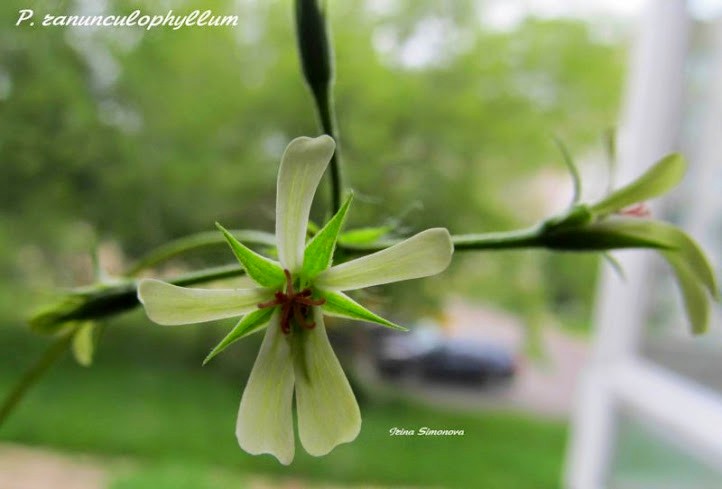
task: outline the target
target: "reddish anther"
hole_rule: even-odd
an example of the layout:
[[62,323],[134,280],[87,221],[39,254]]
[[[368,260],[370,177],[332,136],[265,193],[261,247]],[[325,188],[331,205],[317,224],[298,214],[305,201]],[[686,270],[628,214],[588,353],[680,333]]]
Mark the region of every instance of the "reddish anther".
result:
[[289,334],[291,330],[291,319],[293,318],[298,326],[308,329],[315,328],[315,321],[308,321],[306,317],[310,306],[319,306],[325,303],[325,299],[311,299],[312,291],[308,288],[298,292],[295,292],[291,275],[288,270],[284,270],[286,281],[286,289],[285,293],[281,291],[275,293],[275,299],[270,301],[258,304],[258,308],[261,309],[270,307],[281,306],[281,311],[280,328],[284,334]]
[[623,209],[618,214],[627,216],[644,218],[651,217],[651,211],[649,207],[644,203],[638,203],[630,207]]

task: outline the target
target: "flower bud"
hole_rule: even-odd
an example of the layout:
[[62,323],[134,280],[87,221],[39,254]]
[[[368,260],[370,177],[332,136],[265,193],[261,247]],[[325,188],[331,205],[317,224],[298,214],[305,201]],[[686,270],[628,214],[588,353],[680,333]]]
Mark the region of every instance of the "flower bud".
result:
[[319,4],[319,0],[296,0],[296,29],[297,39],[303,73],[307,82],[316,97],[324,97],[327,89],[331,82],[333,69],[332,64],[331,48],[329,43],[325,13]]

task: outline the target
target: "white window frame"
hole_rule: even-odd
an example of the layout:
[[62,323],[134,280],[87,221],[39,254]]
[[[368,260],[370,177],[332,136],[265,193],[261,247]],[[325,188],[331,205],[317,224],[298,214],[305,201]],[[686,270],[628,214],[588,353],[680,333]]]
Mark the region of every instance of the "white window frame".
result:
[[[591,358],[581,375],[576,407],[573,416],[564,477],[567,489],[601,489],[608,486],[618,407],[630,409],[663,428],[695,456],[719,467],[722,456],[722,396],[682,376],[642,358],[640,354],[640,338],[646,322],[651,289],[648,285],[651,278],[650,253],[628,252],[618,257],[625,271],[626,280],[622,280],[606,267],[601,276],[595,314],[595,332]],[[632,56],[625,103],[618,135],[618,179],[621,184],[638,175],[665,154],[677,149],[682,111],[685,67],[690,21],[684,0],[651,0],[643,16]],[[718,100],[719,110],[722,111],[722,100]]]

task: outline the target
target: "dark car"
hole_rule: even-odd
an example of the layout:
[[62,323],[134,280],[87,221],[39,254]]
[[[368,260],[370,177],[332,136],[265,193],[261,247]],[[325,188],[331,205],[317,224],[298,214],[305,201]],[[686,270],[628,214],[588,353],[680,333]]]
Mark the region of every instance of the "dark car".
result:
[[498,345],[467,340],[451,339],[445,341],[424,355],[419,359],[420,373],[425,380],[454,383],[464,383],[487,384],[504,382],[512,378],[516,372],[516,362],[513,355],[506,349]]
[[462,384],[498,384],[513,378],[517,369],[517,363],[513,354],[506,348],[496,344],[467,339],[451,339],[443,337],[436,329],[423,327],[409,333],[381,332],[377,339],[376,364],[380,374],[389,379],[410,378],[418,377],[426,381]]

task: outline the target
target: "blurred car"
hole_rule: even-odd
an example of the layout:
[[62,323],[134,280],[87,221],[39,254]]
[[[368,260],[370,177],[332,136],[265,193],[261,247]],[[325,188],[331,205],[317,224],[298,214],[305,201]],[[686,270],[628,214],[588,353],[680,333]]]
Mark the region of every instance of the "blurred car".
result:
[[377,339],[377,347],[375,353],[377,368],[382,375],[388,378],[396,378],[408,376],[414,374],[422,358],[439,346],[439,335],[434,331],[428,328],[420,328],[411,332],[405,333],[379,329]]
[[447,339],[419,358],[420,375],[426,380],[439,382],[489,384],[503,382],[512,379],[516,372],[516,362],[514,356],[502,346],[496,344],[457,339]]
[[376,366],[381,375],[389,379],[418,378],[425,381],[444,383],[489,385],[502,383],[513,378],[517,371],[517,362],[514,354],[502,345],[470,339],[446,338],[440,334],[438,328],[423,326],[406,333],[390,332],[386,329],[378,334],[375,355]]

